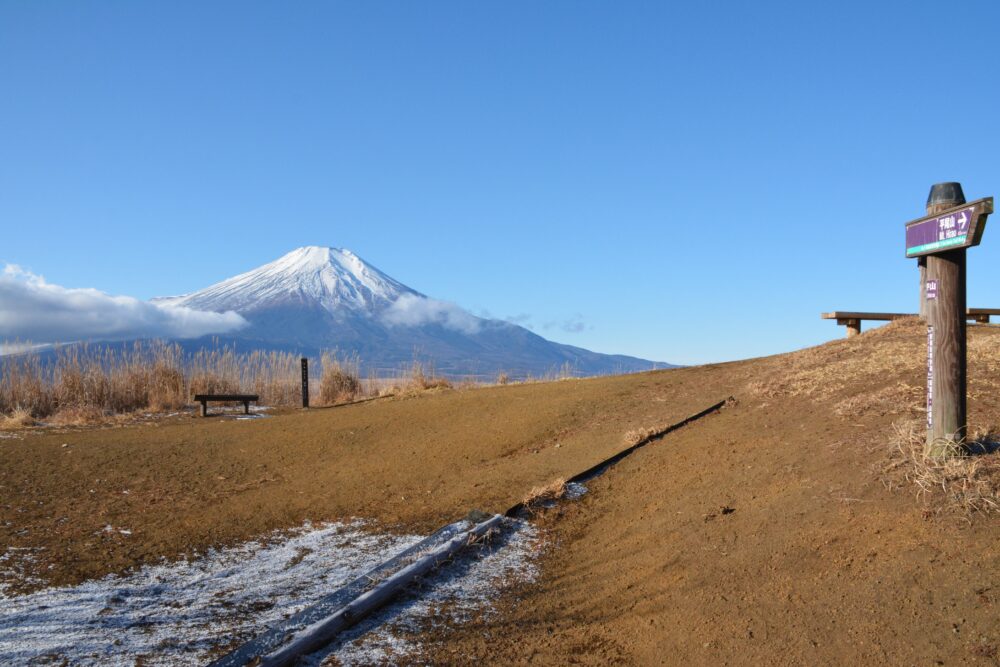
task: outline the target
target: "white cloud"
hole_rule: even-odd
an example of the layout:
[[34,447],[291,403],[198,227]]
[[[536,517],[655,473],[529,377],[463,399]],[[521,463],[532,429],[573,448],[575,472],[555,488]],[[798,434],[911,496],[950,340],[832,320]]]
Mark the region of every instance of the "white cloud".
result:
[[410,294],[403,294],[382,314],[382,318],[387,324],[405,326],[417,326],[435,323],[463,333],[477,333],[480,328],[480,319],[469,313],[454,303],[447,302]]
[[582,315],[578,313],[567,319],[562,321],[549,321],[543,324],[543,329],[548,330],[556,328],[568,333],[579,333],[588,330],[593,329],[593,325],[588,324],[584,319]]
[[38,343],[99,339],[107,340],[146,337],[190,338],[213,333],[228,333],[248,324],[243,317],[232,311],[218,313],[194,310],[188,307],[156,304],[125,296],[112,296],[95,289],[85,288],[67,288],[47,283],[42,277],[23,270],[15,265],[6,265],[0,276],[0,338],[27,340]]

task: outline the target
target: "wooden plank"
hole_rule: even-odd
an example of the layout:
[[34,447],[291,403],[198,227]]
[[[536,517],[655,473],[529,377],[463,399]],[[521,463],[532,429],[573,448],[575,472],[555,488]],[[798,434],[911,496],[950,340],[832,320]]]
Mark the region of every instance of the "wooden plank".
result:
[[472,539],[481,537],[501,524],[501,515],[494,515],[474,525],[467,521],[456,522],[440,529],[426,539],[290,618],[280,622],[270,630],[212,663],[209,667],[233,667],[250,665],[273,667],[294,664],[300,656],[313,652],[327,644],[342,630],[356,623],[386,603],[405,586],[434,569],[471,543]]
[[209,667],[244,667],[259,661],[261,657],[278,649],[292,637],[309,627],[331,616],[371,587],[373,583],[382,581],[415,560],[421,554],[426,553],[446,542],[455,536],[468,530],[471,524],[463,520],[442,527],[429,536],[313,604],[287,619],[279,622],[269,630],[213,662]]
[[967,308],[966,312],[969,317],[972,317],[978,315],[1000,315],[1000,309],[980,308]]
[[316,651],[330,643],[342,630],[355,624],[383,606],[401,592],[406,586],[440,566],[465,548],[501,525],[503,517],[497,514],[471,528],[468,532],[458,535],[368,590],[330,617],[309,627],[300,635],[292,638],[291,642],[270,654],[262,656],[258,667],[288,667],[299,662],[300,657]]
[[890,313],[868,312],[835,311],[827,313],[821,313],[821,319],[852,320],[874,320],[887,321],[918,316],[914,313]]

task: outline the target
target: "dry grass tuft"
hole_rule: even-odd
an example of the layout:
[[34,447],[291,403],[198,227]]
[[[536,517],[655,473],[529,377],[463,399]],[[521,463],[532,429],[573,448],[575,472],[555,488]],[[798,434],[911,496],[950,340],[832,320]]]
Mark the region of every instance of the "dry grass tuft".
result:
[[29,410],[17,406],[8,416],[0,416],[0,430],[6,431],[19,430],[35,426],[36,422]]
[[921,421],[914,420],[894,425],[894,434],[891,441],[894,446],[890,459],[882,472],[884,481],[889,488],[914,487],[917,497],[926,503],[929,511],[936,513],[948,511],[989,513],[1000,510],[1000,454],[993,439],[983,436],[973,440],[967,450],[943,460],[932,459],[925,455],[926,432]]
[[97,407],[84,405],[85,406],[70,406],[61,409],[48,419],[51,424],[59,426],[89,426],[109,423],[114,421],[114,417]]
[[631,429],[624,434],[623,440],[625,445],[630,446],[634,446],[649,439],[667,428],[666,426],[656,426],[658,427],[639,428]]
[[562,478],[558,478],[544,486],[534,487],[522,500],[522,504],[525,510],[530,514],[534,514],[547,505],[564,497],[567,489],[566,481]]
[[378,387],[377,395],[381,397],[390,396],[413,396],[427,391],[452,389],[453,385],[450,381],[443,377],[436,375],[433,364],[428,365],[425,371],[425,365],[415,359],[409,367],[404,367],[394,378],[383,380]]
[[357,356],[346,357],[341,360],[336,351],[322,353],[321,363],[323,368],[320,384],[320,399],[322,403],[330,405],[352,401],[364,395],[360,374],[360,362]]
[[410,377],[410,388],[420,391],[424,391],[434,389],[448,389],[452,388],[452,384],[446,379],[435,374],[433,365],[430,365],[425,373],[424,365],[418,361],[414,361],[411,368]]

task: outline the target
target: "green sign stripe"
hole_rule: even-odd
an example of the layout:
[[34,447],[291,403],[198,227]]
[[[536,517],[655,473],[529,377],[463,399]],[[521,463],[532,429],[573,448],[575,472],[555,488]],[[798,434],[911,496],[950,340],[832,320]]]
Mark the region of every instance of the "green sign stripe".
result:
[[967,235],[962,235],[948,239],[916,246],[911,248],[907,248],[907,254],[913,254],[950,247],[965,243]]

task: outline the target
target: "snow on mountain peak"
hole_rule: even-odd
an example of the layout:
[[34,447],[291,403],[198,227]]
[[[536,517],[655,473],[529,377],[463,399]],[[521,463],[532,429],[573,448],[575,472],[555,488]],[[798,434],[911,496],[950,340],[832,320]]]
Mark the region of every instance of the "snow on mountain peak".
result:
[[294,250],[274,261],[191,294],[162,300],[202,310],[247,312],[271,306],[297,303],[319,306],[333,312],[348,310],[376,311],[387,307],[403,295],[423,296],[366,262],[349,250],[318,246],[305,246]]

